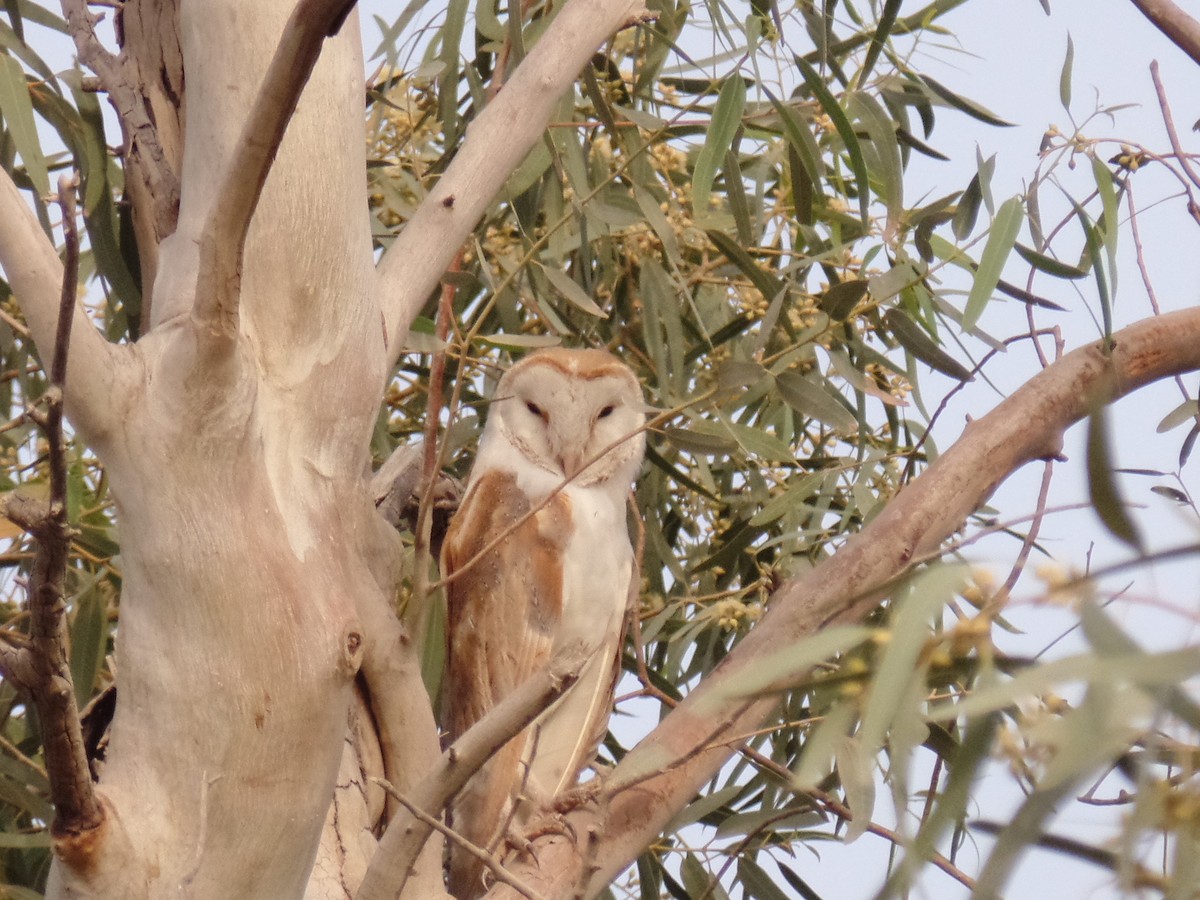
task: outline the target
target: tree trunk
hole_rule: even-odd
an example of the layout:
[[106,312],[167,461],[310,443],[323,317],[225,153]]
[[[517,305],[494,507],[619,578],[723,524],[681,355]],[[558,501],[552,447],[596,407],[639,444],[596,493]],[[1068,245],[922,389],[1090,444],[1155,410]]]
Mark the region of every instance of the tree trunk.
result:
[[351,685],[364,651],[357,604],[386,601],[368,561],[387,555],[387,537],[366,497],[367,447],[388,365],[379,312],[371,297],[373,269],[366,215],[360,41],[354,20],[326,45],[281,145],[250,228],[241,269],[240,329],[232,348],[215,362],[206,325],[193,314],[202,234],[232,153],[293,3],[215,1],[183,4],[179,25],[188,92],[178,228],[161,246],[152,297],[152,332],[132,348],[127,391],[78,418],[109,472],[121,526],[123,582],[117,662],[119,700],[100,792],[109,817],[90,852],[55,863],[50,896],[143,897],[298,897],[304,892],[342,755]]

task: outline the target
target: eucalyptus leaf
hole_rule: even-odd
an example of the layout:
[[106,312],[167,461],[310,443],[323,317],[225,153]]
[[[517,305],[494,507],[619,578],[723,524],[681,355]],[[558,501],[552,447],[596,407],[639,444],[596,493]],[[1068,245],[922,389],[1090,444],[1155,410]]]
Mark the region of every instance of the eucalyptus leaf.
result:
[[968,330],[974,327],[995,290],[1005,264],[1014,245],[1023,220],[1023,208],[1019,198],[1013,197],[1002,204],[993,221],[965,307],[963,317],[963,327]]

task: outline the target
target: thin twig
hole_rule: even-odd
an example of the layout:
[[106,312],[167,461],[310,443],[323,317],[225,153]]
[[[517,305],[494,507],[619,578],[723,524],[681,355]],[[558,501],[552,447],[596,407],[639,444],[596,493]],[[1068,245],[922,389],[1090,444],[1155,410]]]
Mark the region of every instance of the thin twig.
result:
[[[808,789],[803,792],[827,811],[848,822],[854,818],[851,810],[831,795],[818,789]],[[792,773],[785,767],[749,747],[744,747],[740,749],[743,756],[774,774],[788,784],[792,781]],[[974,888],[974,880],[942,855],[934,853],[928,860],[942,871],[969,888]],[[866,830],[899,846],[905,845],[903,839],[892,830],[874,823],[869,823]]]
[[[1128,179],[1126,190],[1130,212],[1129,219],[1135,250],[1137,266],[1153,312],[1157,316],[1162,315],[1161,307],[1149,271],[1139,227],[1139,213],[1134,194],[1133,179]],[[1174,380],[1185,400],[1192,400],[1181,375],[1175,375]],[[1200,417],[1200,408],[1197,415]]]
[[64,273],[48,387],[42,400],[46,410],[31,409],[28,416],[43,429],[48,446],[50,500],[37,501],[14,494],[5,498],[3,513],[34,535],[37,545],[29,582],[29,643],[19,647],[7,646],[0,659],[6,677],[29,694],[41,720],[44,756],[56,815],[51,829],[57,839],[76,837],[99,826],[104,818],[92,786],[70,670],[66,619],[65,582],[71,535],[67,504],[67,470],[62,422],[63,387],[66,375],[70,335],[78,286],[79,239],[76,224],[75,190],[79,181],[65,176],[58,181],[65,246]]
[[[412,599],[418,611],[423,610],[429,591],[429,573],[434,494],[444,453],[439,447],[438,435],[440,427],[446,363],[446,347],[453,315],[453,302],[456,292],[454,284],[448,281],[443,283],[439,303],[435,333],[442,346],[433,356],[431,363],[424,428],[422,468],[420,484],[417,494],[419,499],[414,538],[414,566],[412,580]],[[464,252],[461,247],[449,266],[447,272],[460,272]]]
[[508,885],[530,900],[544,900],[541,895],[512,875],[497,862],[492,855],[434,817],[429,815],[385,780],[377,777],[372,777],[371,781],[377,784],[405,808],[422,824],[439,832],[451,841],[477,858],[488,868],[496,880]]
[[[1176,129],[1164,86],[1161,79],[1157,60],[1151,62],[1150,71],[1155,88],[1169,142],[1180,166],[1194,185],[1200,187],[1200,178],[1192,168],[1187,155],[1183,150]],[[1189,210],[1195,218],[1197,214],[1193,204],[1189,202]]]
[[[549,665],[526,680],[460,737],[416,784],[409,797],[412,803],[431,816],[442,810],[487,760],[525,728],[575,683],[587,659],[586,649],[581,643],[564,648],[552,658]],[[360,887],[357,900],[389,900],[400,894],[432,829],[422,821],[414,822],[401,815],[390,823]]]

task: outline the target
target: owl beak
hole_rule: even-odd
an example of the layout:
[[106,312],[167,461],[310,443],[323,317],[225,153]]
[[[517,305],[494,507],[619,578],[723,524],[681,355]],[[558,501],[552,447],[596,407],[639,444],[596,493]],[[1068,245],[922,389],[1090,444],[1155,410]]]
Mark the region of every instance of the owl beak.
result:
[[569,451],[566,451],[558,456],[557,460],[565,477],[570,478],[575,476],[580,470],[584,461],[583,454]]

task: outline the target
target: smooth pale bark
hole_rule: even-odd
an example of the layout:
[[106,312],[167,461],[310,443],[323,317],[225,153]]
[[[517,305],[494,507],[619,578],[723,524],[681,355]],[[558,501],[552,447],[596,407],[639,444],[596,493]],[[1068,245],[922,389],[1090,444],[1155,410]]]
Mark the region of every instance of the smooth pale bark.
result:
[[353,24],[328,43],[283,142],[248,237],[242,274],[240,333],[216,371],[192,316],[202,227],[264,70],[292,3],[211,2],[183,4],[179,33],[187,77],[186,132],[178,229],[161,245],[151,333],[132,348],[123,348],[138,377],[105,415],[102,452],[117,503],[122,541],[123,594],[117,646],[119,700],[100,791],[111,815],[89,858],[55,866],[50,895],[113,897],[298,897],[304,892],[342,755],[351,683],[365,643],[356,607],[365,598],[385,602],[369,561],[386,551],[365,488],[368,440],[387,369],[379,313],[369,294],[374,274],[365,210],[360,40]]

